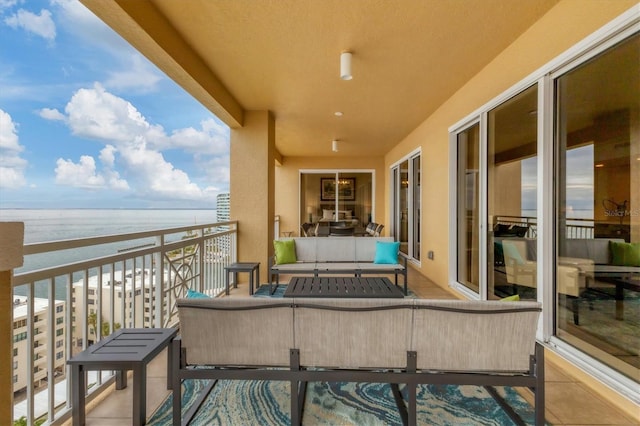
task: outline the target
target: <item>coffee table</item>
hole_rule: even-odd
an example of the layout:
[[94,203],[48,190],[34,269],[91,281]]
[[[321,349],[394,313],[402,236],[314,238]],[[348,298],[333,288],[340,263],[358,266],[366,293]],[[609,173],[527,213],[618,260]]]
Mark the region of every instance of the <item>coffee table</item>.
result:
[[332,297],[341,298],[403,298],[404,294],[402,290],[385,277],[292,277],[282,297],[311,297],[328,298]]
[[[136,328],[132,329],[121,329],[66,361],[71,367],[72,399],[73,426],[85,424],[85,412],[86,370],[116,370],[116,389],[124,389],[127,385],[127,370],[133,370],[133,414],[132,423],[137,426],[145,424],[146,418],[146,365],[166,347],[177,334],[178,330],[173,328]],[[167,388],[171,388],[171,356],[168,356],[167,377]]]

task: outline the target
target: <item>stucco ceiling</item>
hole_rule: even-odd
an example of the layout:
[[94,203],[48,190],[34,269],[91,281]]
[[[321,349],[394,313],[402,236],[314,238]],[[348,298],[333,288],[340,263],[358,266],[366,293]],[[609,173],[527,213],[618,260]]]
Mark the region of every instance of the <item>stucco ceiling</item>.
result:
[[[271,110],[276,120],[276,147],[283,156],[382,156],[414,129],[440,105],[552,7],[558,0],[512,1],[508,0],[259,0],[80,0],[96,14],[231,127],[241,126],[243,110]],[[339,77],[339,55],[346,50],[353,52],[353,80],[343,82]],[[330,154],[332,139],[341,140],[339,154]],[[344,113],[342,117],[335,117],[336,110]]]

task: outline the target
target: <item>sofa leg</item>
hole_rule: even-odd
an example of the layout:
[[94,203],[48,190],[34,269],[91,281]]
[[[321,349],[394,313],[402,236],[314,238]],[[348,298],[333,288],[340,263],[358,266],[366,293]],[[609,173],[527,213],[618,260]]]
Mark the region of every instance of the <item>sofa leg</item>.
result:
[[405,426],[409,424],[409,417],[407,412],[407,408],[399,389],[399,383],[390,383],[395,402],[399,412],[402,422]]

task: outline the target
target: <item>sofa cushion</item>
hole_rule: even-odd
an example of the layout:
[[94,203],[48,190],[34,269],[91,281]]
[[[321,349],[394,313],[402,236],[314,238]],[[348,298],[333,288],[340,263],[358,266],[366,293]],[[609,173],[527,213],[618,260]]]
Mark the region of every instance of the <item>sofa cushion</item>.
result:
[[355,237],[329,237],[325,238],[318,238],[316,242],[317,252],[317,262],[353,262],[355,257]]
[[295,263],[297,260],[296,256],[295,241],[293,240],[274,240],[275,260],[275,265],[284,264]]
[[388,242],[376,241],[376,250],[374,260],[374,264],[398,264],[398,255],[400,243],[398,242]]
[[305,238],[295,238],[295,243],[296,257],[299,262],[316,262],[316,245],[317,237],[307,237]]
[[610,241],[611,261],[612,265],[625,266],[640,266],[640,243],[631,243]]

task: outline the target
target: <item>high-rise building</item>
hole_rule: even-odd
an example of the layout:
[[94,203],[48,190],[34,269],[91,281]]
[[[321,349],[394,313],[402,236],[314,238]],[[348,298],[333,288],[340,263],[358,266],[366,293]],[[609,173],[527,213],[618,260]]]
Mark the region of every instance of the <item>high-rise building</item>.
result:
[[[33,298],[33,342],[34,346],[33,353],[33,376],[34,384],[37,388],[43,380],[47,379],[48,372],[47,367],[48,363],[47,358],[48,353],[54,353],[55,358],[53,362],[53,366],[57,373],[63,373],[65,366],[65,336],[66,332],[65,319],[65,302],[56,300],[54,307],[55,311],[53,324],[48,323],[49,309],[49,300],[44,298]],[[14,296],[13,317],[13,390],[16,392],[26,388],[29,375],[27,369],[27,358],[31,350],[28,346],[27,331],[28,298],[24,296]],[[53,334],[54,350],[49,350],[47,341],[49,333]],[[55,330],[47,330],[52,326]]]
[[217,200],[216,214],[218,222],[229,221],[230,219],[230,194],[228,193],[217,194]]

